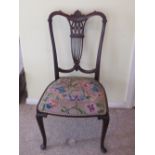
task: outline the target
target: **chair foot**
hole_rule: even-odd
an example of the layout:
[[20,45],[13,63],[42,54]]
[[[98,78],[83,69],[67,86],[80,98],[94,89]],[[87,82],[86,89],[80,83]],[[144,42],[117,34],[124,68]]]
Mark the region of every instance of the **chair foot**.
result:
[[107,151],[107,149],[103,146],[102,148],[101,146],[101,151],[104,153],[108,152]]
[[40,146],[41,150],[45,150],[46,149],[46,145],[45,144],[41,144]]
[[40,147],[43,151],[44,149],[45,151],[47,142],[45,130],[44,128],[43,117],[45,117],[45,116],[39,113],[36,114],[36,119],[41,133],[43,140],[43,145],[42,143]]

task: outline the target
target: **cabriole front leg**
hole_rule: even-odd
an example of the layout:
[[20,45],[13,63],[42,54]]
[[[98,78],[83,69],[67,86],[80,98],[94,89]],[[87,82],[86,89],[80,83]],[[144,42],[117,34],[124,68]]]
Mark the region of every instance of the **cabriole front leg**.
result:
[[107,130],[109,123],[109,114],[108,114],[100,119],[104,120],[103,121],[102,131],[101,142],[101,149],[104,154],[105,152],[106,154],[107,150],[104,145],[105,138],[107,131]]
[[48,117],[41,114],[42,113],[37,113],[36,115],[36,119],[41,133],[43,140],[43,142],[40,147],[41,147],[42,150],[46,149],[47,140],[46,137],[45,129],[44,128],[43,117]]

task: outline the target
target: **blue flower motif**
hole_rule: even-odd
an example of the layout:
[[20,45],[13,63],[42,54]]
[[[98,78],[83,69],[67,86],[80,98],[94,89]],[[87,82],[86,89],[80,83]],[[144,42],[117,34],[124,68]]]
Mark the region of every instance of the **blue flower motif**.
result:
[[73,96],[69,95],[70,102],[71,101],[75,101],[77,98],[77,96]]
[[85,100],[87,98],[83,95],[81,95],[80,98],[81,101]]
[[64,87],[59,87],[55,89],[59,91],[59,93],[64,93],[65,91]]
[[45,106],[48,110],[49,109],[53,107],[52,106],[50,103],[46,103]]
[[99,92],[99,90],[98,86],[94,84],[92,90],[95,92]]

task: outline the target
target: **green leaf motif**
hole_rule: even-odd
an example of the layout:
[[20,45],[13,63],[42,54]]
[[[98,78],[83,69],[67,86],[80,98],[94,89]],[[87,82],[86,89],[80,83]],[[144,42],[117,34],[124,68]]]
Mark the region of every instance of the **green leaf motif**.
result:
[[86,112],[79,108],[75,108],[82,114],[86,114]]
[[90,96],[86,96],[87,99],[90,99],[92,97]]
[[68,109],[65,107],[64,106],[61,110],[61,112],[64,112],[69,114],[69,109]]
[[96,106],[100,108],[103,107],[103,104],[98,102],[97,104],[96,102]]
[[63,109],[61,109],[61,112],[65,112],[65,110]]

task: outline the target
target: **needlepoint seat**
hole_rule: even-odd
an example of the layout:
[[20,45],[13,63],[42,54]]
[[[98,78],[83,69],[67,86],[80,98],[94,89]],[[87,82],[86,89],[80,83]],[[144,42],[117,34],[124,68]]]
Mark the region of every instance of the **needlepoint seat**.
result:
[[51,83],[46,89],[40,101],[39,107],[38,108],[40,112],[44,112],[50,114],[62,115],[73,116],[77,116],[102,115],[106,114],[107,109],[106,108],[106,99],[104,89],[100,83],[92,78],[76,77],[63,77]]

